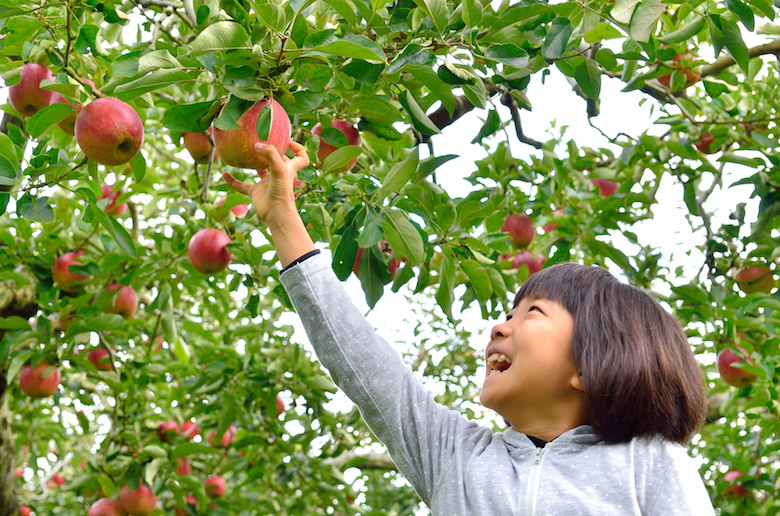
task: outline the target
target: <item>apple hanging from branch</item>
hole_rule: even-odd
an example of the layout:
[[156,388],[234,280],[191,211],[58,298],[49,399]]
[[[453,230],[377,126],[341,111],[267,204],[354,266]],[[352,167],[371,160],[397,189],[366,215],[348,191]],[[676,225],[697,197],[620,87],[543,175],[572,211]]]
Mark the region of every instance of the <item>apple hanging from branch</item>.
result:
[[122,507],[120,502],[112,498],[102,498],[93,503],[90,508],[87,516],[126,516],[126,512]]
[[106,348],[99,347],[90,351],[87,355],[87,360],[91,362],[95,367],[97,369],[101,371],[109,371],[113,370],[113,364],[111,360],[110,353]]
[[500,232],[508,233],[514,247],[519,248],[525,248],[531,243],[535,236],[535,231],[533,223],[530,217],[524,213],[515,213],[507,216],[501,228]]
[[[260,156],[254,148],[255,144],[259,142],[272,145],[277,149],[280,155],[284,154],[288,148],[291,136],[291,125],[288,115],[281,105],[275,100],[267,99],[256,103],[247,111],[240,116],[236,122],[238,128],[225,130],[214,126],[213,132],[214,142],[221,158],[225,163],[234,167],[261,170],[268,168],[268,164],[265,159]],[[257,126],[258,118],[263,108],[270,104],[271,111],[268,138],[261,141],[257,133]]]
[[86,156],[96,162],[104,165],[115,166],[127,163],[139,152],[144,140],[144,130],[143,123],[139,115],[129,104],[116,98],[102,97],[91,102],[81,109],[77,116],[74,127],[75,136],[79,146]]
[[[319,148],[317,152],[317,157],[321,167],[327,157],[344,145],[356,146],[360,147],[362,144],[362,139],[357,129],[351,124],[344,120],[334,119],[331,124],[332,128],[342,133],[344,137],[341,146],[337,146],[330,143],[322,138],[323,127],[321,123],[317,122],[312,128],[311,132],[313,136],[317,136],[319,140]],[[358,159],[357,156],[345,165],[337,169],[330,172],[344,172],[349,170],[357,163]]]
[[61,374],[58,367],[44,360],[34,367],[30,364],[23,366],[19,374],[19,382],[21,390],[28,396],[32,398],[43,398],[53,395],[57,390],[61,381]]
[[125,203],[117,205],[117,201],[121,193],[120,191],[115,191],[112,186],[102,183],[101,188],[102,195],[98,200],[108,199],[109,200],[104,209],[106,214],[113,216],[124,214],[127,208],[127,204]]
[[131,489],[130,485],[125,485],[122,489],[120,495],[120,503],[123,509],[131,516],[145,516],[153,512],[157,504],[157,497],[149,487],[144,484],[140,481],[137,489]]
[[718,353],[716,361],[716,368],[721,377],[727,384],[741,388],[752,384],[757,378],[753,373],[732,365],[736,362],[743,362],[752,365],[754,365],[748,353],[741,346],[737,346],[740,351],[744,354],[746,358],[739,357],[731,349],[724,349]]
[[[194,132],[182,132],[183,143],[195,163],[200,164],[208,163],[209,156],[212,148],[213,132],[213,126],[209,126],[208,132],[192,133]],[[214,161],[219,157],[219,152],[215,150]]]
[[80,266],[85,265],[76,260],[84,255],[84,250],[66,253],[56,258],[53,263],[51,272],[54,283],[62,290],[66,292],[74,292],[82,289],[88,277],[84,275],[76,274],[70,271],[70,266],[75,265]]
[[[75,123],[78,113],[83,107],[81,103],[78,103],[74,108],[77,112],[67,116],[66,118],[57,123],[58,127],[68,134],[73,135],[75,134]],[[73,104],[59,93],[54,91],[49,104],[62,103],[72,107],[73,107]],[[100,95],[100,92],[97,88],[92,80],[84,78],[82,78],[81,81],[89,84],[96,95]]]
[[204,483],[205,492],[208,497],[214,499],[220,498],[225,494],[226,484],[222,476],[210,476]]
[[772,291],[776,284],[773,272],[767,267],[763,265],[751,265],[753,266],[744,267],[738,270],[734,275],[734,279],[741,290],[747,294],[758,292],[762,292],[768,294]]
[[224,270],[230,263],[232,259],[232,255],[229,251],[226,246],[231,243],[231,239],[227,234],[220,230],[215,228],[207,228],[198,231],[189,241],[188,250],[188,256],[193,267],[199,272],[205,274],[213,274]]
[[50,105],[51,99],[54,92],[40,88],[41,81],[46,80],[54,82],[54,78],[50,70],[46,67],[42,65],[34,63],[25,63],[20,72],[20,81],[16,85],[9,87],[8,98],[11,104],[17,112],[26,117],[30,117],[34,115],[39,111]]
[[138,297],[136,291],[130,286],[122,286],[118,284],[113,284],[106,287],[106,290],[113,291],[119,289],[119,293],[114,300],[113,305],[110,307],[103,308],[103,312],[119,314],[126,319],[131,318],[137,310],[138,302]]

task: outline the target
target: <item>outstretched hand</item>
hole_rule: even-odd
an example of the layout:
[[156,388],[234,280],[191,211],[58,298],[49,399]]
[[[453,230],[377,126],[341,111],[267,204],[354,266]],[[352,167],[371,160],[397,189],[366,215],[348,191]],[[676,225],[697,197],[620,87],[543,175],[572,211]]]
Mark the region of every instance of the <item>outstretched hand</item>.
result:
[[245,183],[236,179],[233,175],[227,172],[223,172],[223,179],[235,190],[250,197],[256,211],[262,220],[271,228],[284,224],[293,212],[297,214],[293,184],[297,177],[297,172],[309,165],[310,161],[303,145],[290,140],[290,149],[296,154],[291,159],[281,155],[273,145],[267,145],[260,143],[255,144],[255,149],[269,164],[269,169],[259,170],[260,182],[251,184]]

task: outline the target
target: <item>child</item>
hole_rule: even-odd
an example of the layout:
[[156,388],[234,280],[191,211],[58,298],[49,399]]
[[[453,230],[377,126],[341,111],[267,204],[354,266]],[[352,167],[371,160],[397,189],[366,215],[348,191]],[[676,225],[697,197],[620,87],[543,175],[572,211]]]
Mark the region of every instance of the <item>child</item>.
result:
[[310,163],[302,145],[290,142],[295,158],[281,157],[272,146],[257,145],[256,149],[270,164],[270,171],[260,171],[261,182],[249,186],[225,172],[222,177],[236,190],[250,196],[260,217],[268,224],[283,268],[281,279],[321,360],[336,382],[359,407],[367,423],[385,445],[396,464],[435,516],[495,515],[654,515],[714,515],[714,510],[694,464],[683,447],[702,423],[707,406],[702,375],[680,326],[647,294],[619,282],[603,269],[572,264],[553,266],[534,275],[521,288],[506,321],[494,326],[486,352],[487,372],[480,400],[511,424],[505,432],[496,433],[436,404],[391,346],[381,339],[353,305],[324,257],[318,255],[297,211],[292,186],[296,173]]

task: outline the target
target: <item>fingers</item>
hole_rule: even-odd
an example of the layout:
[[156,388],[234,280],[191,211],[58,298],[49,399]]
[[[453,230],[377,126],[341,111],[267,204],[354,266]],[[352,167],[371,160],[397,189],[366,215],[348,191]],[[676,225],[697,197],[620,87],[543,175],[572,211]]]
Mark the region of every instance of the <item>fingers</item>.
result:
[[284,172],[286,169],[285,163],[278,151],[273,145],[268,145],[261,143],[255,143],[255,149],[269,164],[272,174],[276,174]]
[[235,190],[240,193],[247,195],[249,195],[249,191],[251,186],[236,179],[233,175],[228,172],[223,172],[222,175],[224,181]]
[[308,166],[309,166],[310,162],[309,158],[303,145],[295,141],[291,140],[290,143],[290,149],[294,152],[295,156],[292,161],[295,162],[296,170],[300,170]]

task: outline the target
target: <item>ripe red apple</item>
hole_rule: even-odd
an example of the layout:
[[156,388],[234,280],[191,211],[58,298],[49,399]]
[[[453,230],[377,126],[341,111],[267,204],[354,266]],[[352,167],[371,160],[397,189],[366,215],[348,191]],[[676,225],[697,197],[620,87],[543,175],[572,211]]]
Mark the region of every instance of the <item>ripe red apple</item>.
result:
[[268,141],[261,142],[275,146],[281,156],[287,150],[291,136],[291,127],[289,118],[286,112],[280,104],[274,100],[267,99],[258,102],[250,109],[241,115],[236,122],[238,129],[222,130],[214,127],[213,133],[215,145],[223,161],[229,165],[239,168],[246,168],[261,170],[268,168],[268,164],[265,159],[260,156],[254,148],[255,144],[262,141],[257,136],[256,124],[259,114],[263,107],[271,103],[273,112]]
[[[248,213],[249,209],[249,204],[242,204],[231,207],[230,210],[236,217],[243,217]],[[217,206],[222,206],[226,199],[221,199],[217,202]]]
[[[675,57],[672,62],[672,69],[682,74],[686,77],[684,88],[687,88],[699,81],[701,75],[691,70],[693,58],[691,54],[688,53],[684,54],[675,54]],[[658,82],[669,88],[671,84],[672,73],[657,78]]]
[[523,213],[515,213],[507,216],[500,232],[508,233],[514,246],[518,248],[524,248],[528,246],[535,237],[535,232],[533,224],[529,216]]
[[99,347],[92,350],[87,354],[87,358],[98,370],[105,371],[109,371],[113,370],[113,364],[108,350],[102,347]]
[[9,88],[8,97],[10,102],[14,108],[23,116],[30,117],[49,105],[53,92],[49,90],[40,89],[40,82],[45,79],[54,82],[53,75],[49,69],[42,65],[34,63],[25,63],[20,72],[20,82]]
[[113,306],[104,308],[103,311],[107,313],[113,313],[118,314],[127,319],[131,318],[136,311],[138,304],[138,297],[136,291],[130,286],[122,286],[118,284],[113,284],[106,287],[106,290],[113,291],[119,289],[119,293],[114,300]]
[[712,145],[715,140],[714,136],[708,131],[701,135],[694,145],[699,151],[705,154],[711,154],[717,151],[717,149],[712,149]]
[[724,481],[731,483],[733,484],[729,487],[723,490],[723,494],[728,497],[733,498],[746,498],[751,492],[743,486],[742,482],[736,483],[735,481],[739,478],[744,476],[744,472],[737,470],[732,470],[724,475]]
[[[558,227],[558,223],[552,223],[548,224],[544,224],[542,228],[545,233],[548,233],[554,230]],[[552,212],[553,215],[558,214],[563,214],[565,210],[561,209],[557,209]]]
[[62,486],[66,483],[65,479],[58,473],[55,473],[52,477],[52,482],[56,485]]
[[277,416],[281,416],[285,411],[286,413],[286,405],[281,395],[277,394],[276,397],[275,402],[276,404]]
[[[176,516],[187,516],[188,512],[187,512],[186,508],[182,508],[176,507],[174,511]],[[193,496],[189,495],[185,498],[186,504],[195,506],[197,503],[197,499]]]
[[158,427],[157,431],[159,439],[163,441],[169,441],[175,438],[179,431],[179,426],[175,421],[169,420],[161,423]]
[[29,364],[25,365],[20,372],[19,376],[20,388],[26,395],[32,398],[41,398],[53,395],[59,387],[61,379],[61,374],[58,367],[50,364],[45,360],[34,367]]
[[599,191],[600,196],[604,197],[608,197],[614,195],[619,185],[619,183],[615,181],[603,179],[594,178],[590,180],[595,184]]
[[78,145],[87,157],[100,164],[114,166],[127,163],[139,152],[144,139],[144,129],[142,120],[136,111],[128,104],[116,98],[102,97],[91,102],[81,109],[76,119],[74,130]]
[[56,258],[55,259],[52,268],[52,278],[59,288],[66,292],[74,292],[82,289],[84,284],[88,277],[84,275],[75,274],[70,271],[70,266],[75,265],[79,266],[84,265],[76,260],[84,255],[84,250],[79,251],[66,253]]
[[[347,121],[336,119],[331,122],[331,127],[338,130],[346,136],[347,141],[347,145],[357,146],[361,146],[362,142],[360,135],[357,129]],[[324,141],[320,136],[323,129],[322,125],[318,122],[312,128],[311,132],[313,136],[319,137],[320,144],[317,152],[317,156],[321,166],[325,159],[331,154],[339,148]],[[351,169],[357,163],[358,159],[357,156],[346,165],[331,172],[343,172]]]
[[190,463],[187,459],[181,457],[177,457],[174,461],[176,465],[175,470],[182,476],[186,476],[190,474],[192,470],[192,467]]
[[[212,146],[212,144],[209,138],[209,134],[213,135],[213,126],[208,128],[208,134],[204,132],[197,133],[187,132],[182,133],[183,142],[185,147],[189,152],[195,163],[202,164],[207,163]],[[215,150],[214,159],[216,160],[219,156],[219,152]]]
[[88,516],[126,516],[126,512],[122,507],[119,501],[111,498],[102,498],[93,503],[88,512]]
[[208,497],[214,499],[222,497],[224,494],[226,485],[224,479],[220,476],[210,476],[204,483],[205,492]]
[[546,258],[541,254],[534,257],[532,251],[522,251],[515,256],[513,262],[513,268],[518,269],[523,265],[528,266],[529,276],[541,270],[546,260]]
[[[20,506],[19,507],[19,515],[22,516],[30,516],[32,513],[32,509],[27,506],[23,505],[22,505]],[[93,515],[89,515],[87,516],[91,516]]]
[[120,502],[123,509],[131,516],[145,516],[149,514],[155,509],[157,502],[157,497],[150,488],[142,483],[139,483],[138,489],[134,490],[127,485],[122,488],[120,495]]
[[[75,122],[78,113],[73,113],[62,120],[57,124],[63,131],[71,135],[74,135],[74,130]],[[53,92],[50,100],[50,104],[63,103],[73,107],[72,103],[66,99],[59,93]],[[82,77],[81,81],[88,83],[97,94],[101,94],[92,80],[83,78]],[[82,104],[78,103],[74,109],[78,112],[82,109]]]
[[740,289],[747,294],[755,292],[761,292],[769,294],[775,286],[775,280],[774,275],[768,267],[761,265],[754,265],[737,270],[734,278]]
[[231,424],[218,442],[216,439],[216,433],[210,430],[207,434],[207,440],[213,447],[218,448],[225,448],[229,446],[233,440],[237,432],[237,428]]
[[19,466],[15,471],[15,477],[18,479],[22,478],[24,472],[24,468],[23,466]]
[[200,434],[200,427],[195,425],[194,421],[186,421],[180,425],[180,431],[182,435],[186,438],[190,440],[196,436]]
[[109,199],[109,200],[104,209],[106,214],[113,216],[124,214],[127,208],[127,204],[125,203],[117,206],[117,200],[120,195],[121,191],[114,191],[111,185],[103,184],[101,186],[102,196],[97,200]]
[[199,231],[191,238],[188,247],[188,253],[191,264],[197,271],[206,274],[213,274],[224,270],[230,263],[232,259],[232,255],[226,247],[231,241],[229,236],[220,230],[215,228],[207,228]]
[[753,383],[757,378],[752,373],[731,365],[733,363],[738,361],[754,365],[748,354],[741,346],[737,346],[746,358],[739,357],[729,349],[722,350],[717,356],[716,366],[719,374],[724,381],[730,385],[738,387],[745,387]]

